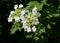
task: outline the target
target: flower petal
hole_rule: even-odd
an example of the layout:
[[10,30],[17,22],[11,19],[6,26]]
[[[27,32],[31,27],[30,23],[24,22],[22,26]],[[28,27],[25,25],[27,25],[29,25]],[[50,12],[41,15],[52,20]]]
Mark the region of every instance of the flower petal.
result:
[[8,17],[8,22],[12,22],[13,17],[12,19],[12,17]]
[[19,8],[22,8],[24,6],[21,4],[20,3]]
[[16,22],[20,21],[20,18],[16,16],[14,18]]
[[34,32],[36,31],[36,27],[34,25],[32,28],[33,33]]
[[14,9],[17,9],[18,7],[18,5],[16,5],[15,4]]

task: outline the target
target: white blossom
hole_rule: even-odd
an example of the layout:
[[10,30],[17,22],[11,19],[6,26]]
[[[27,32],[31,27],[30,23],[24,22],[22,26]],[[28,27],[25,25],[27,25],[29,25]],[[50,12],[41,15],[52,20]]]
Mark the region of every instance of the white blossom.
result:
[[18,5],[14,5],[14,9],[17,9],[18,7]]
[[24,28],[24,31],[29,32],[31,32],[31,29],[29,28]]
[[[25,9],[20,12],[20,11],[17,11],[18,13],[14,14],[13,13],[15,13],[15,11],[11,11],[9,17],[8,17],[8,22],[12,22],[13,18],[15,20],[15,22],[21,21],[22,22],[22,28],[24,28],[24,31],[26,31],[26,32],[31,32],[31,31],[36,32],[37,28],[35,27],[35,25],[39,24],[39,20],[38,20],[38,17],[40,17],[41,15],[39,12],[37,12],[37,8],[35,7],[32,10],[32,12],[29,12],[29,10]],[[16,5],[14,6],[14,9],[17,9],[18,8],[18,5]],[[19,5],[19,8],[22,8],[24,6],[21,4]],[[18,15],[21,14],[21,15]],[[12,14],[13,14],[13,15]],[[32,26],[32,27],[31,27]]]
[[35,21],[35,25],[39,24],[39,20],[37,19],[35,19],[34,23]]
[[14,12],[15,11],[11,11],[10,14],[13,14]]
[[12,19],[12,17],[8,17],[8,22],[12,22],[13,17]]
[[14,18],[16,22],[20,21],[20,18],[17,16],[14,17]]
[[22,10],[21,13],[22,17],[25,13],[25,10]]
[[19,8],[22,8],[24,6],[21,4],[20,3]]
[[27,32],[31,32],[31,28],[29,26],[27,29]]
[[22,28],[27,28],[26,24],[24,22]]
[[36,15],[37,13],[37,8],[35,6],[32,10],[32,13]]
[[23,23],[23,25],[24,31],[31,32],[31,28],[26,25],[26,23]]
[[39,18],[41,15],[38,11],[37,13],[37,8],[35,6],[32,10],[32,12],[33,14],[38,16]]
[[11,11],[9,17],[8,18],[8,22],[12,22],[13,18],[14,17],[11,17],[14,12],[15,11]]
[[36,27],[34,25],[32,28],[33,33],[34,32],[36,31]]
[[24,16],[20,16],[20,18],[22,21],[22,23],[24,23],[26,19],[25,18]]

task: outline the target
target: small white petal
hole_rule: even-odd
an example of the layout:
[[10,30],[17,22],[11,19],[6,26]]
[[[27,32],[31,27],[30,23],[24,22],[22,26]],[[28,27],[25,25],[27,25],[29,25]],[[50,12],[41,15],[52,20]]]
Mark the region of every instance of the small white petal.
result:
[[25,9],[24,8],[25,12],[25,13],[29,14],[29,10]]
[[23,22],[24,21],[26,20],[24,16],[20,16],[20,18]]
[[25,13],[25,10],[22,10],[21,13],[22,17]]
[[36,27],[34,25],[32,28],[33,33],[34,32],[36,31]]
[[34,7],[33,10],[37,10],[37,7]]
[[23,27],[21,28],[24,28],[24,31],[31,32],[31,28],[26,25],[26,23],[23,23]]
[[23,28],[27,28],[26,24],[24,22],[23,24]]
[[15,4],[14,9],[17,9],[18,7],[18,5],[16,5]]
[[27,32],[31,32],[31,28],[29,26],[27,29]]
[[26,29],[29,29],[27,28],[29,27],[24,25],[24,31],[29,31]]
[[16,22],[20,21],[20,18],[16,16],[14,18]]
[[32,13],[36,15],[37,13],[37,8],[35,6],[32,10]]
[[20,22],[25,23],[27,22],[23,20],[23,21]]
[[15,11],[11,11],[10,14],[13,14],[14,12]]
[[10,17],[8,18],[8,22],[12,22],[12,19],[14,18]]
[[24,6],[21,4],[20,3],[19,8],[22,8]]
[[35,25],[39,24],[39,23],[38,19],[35,19]]

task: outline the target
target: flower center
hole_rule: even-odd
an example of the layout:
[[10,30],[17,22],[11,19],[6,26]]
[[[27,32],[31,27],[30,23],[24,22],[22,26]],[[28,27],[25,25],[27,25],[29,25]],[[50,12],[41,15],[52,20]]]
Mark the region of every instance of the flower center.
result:
[[30,14],[26,16],[26,22],[27,26],[31,26],[35,25],[34,21],[35,21],[36,18],[37,20],[37,16],[32,14]]
[[22,9],[16,9],[15,11],[11,16],[13,19],[15,16],[20,17],[21,16],[20,12],[21,14]]

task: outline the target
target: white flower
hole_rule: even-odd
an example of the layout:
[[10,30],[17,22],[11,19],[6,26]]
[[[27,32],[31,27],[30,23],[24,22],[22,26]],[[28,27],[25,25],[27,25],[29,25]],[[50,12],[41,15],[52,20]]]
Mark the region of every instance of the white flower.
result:
[[22,10],[21,13],[22,17],[25,13],[25,10]]
[[20,3],[19,8],[22,8],[24,6],[21,4]]
[[31,28],[29,26],[27,29],[27,32],[31,32]]
[[20,18],[16,16],[14,18],[16,22],[20,21]]
[[33,10],[37,10],[37,7],[34,7]]
[[35,21],[35,25],[39,24],[39,20],[37,19],[35,19],[34,23]]
[[29,11],[30,10],[24,9],[25,11],[25,13],[30,14]]
[[32,10],[32,12],[33,14],[38,16],[39,18],[41,15],[38,11],[37,13],[37,8],[35,6]]
[[25,28],[23,29],[27,28],[26,24],[24,22],[22,28]]
[[23,27],[21,28],[24,28],[24,31],[31,32],[31,28],[26,25],[26,23],[23,23]]
[[35,16],[37,13],[37,8],[35,7],[32,9],[32,12]]
[[34,25],[32,28],[33,33],[34,32],[36,31],[36,27]]
[[15,4],[14,9],[17,9],[18,7],[18,5],[16,5]]
[[8,18],[8,22],[12,22],[13,18],[14,17],[11,17],[14,12],[15,11],[11,11],[9,17]]
[[15,11],[11,11],[10,14],[13,14],[14,12]]
[[12,19],[12,17],[8,17],[8,22],[12,22],[13,17]]
[[29,14],[29,10],[25,9],[23,10],[22,10],[20,14],[22,15],[20,16],[25,16],[26,13]]
[[9,17],[11,17],[14,12],[15,11],[11,11]]
[[24,20],[26,20],[24,16],[20,16],[20,18],[22,21],[22,23],[26,21]]

